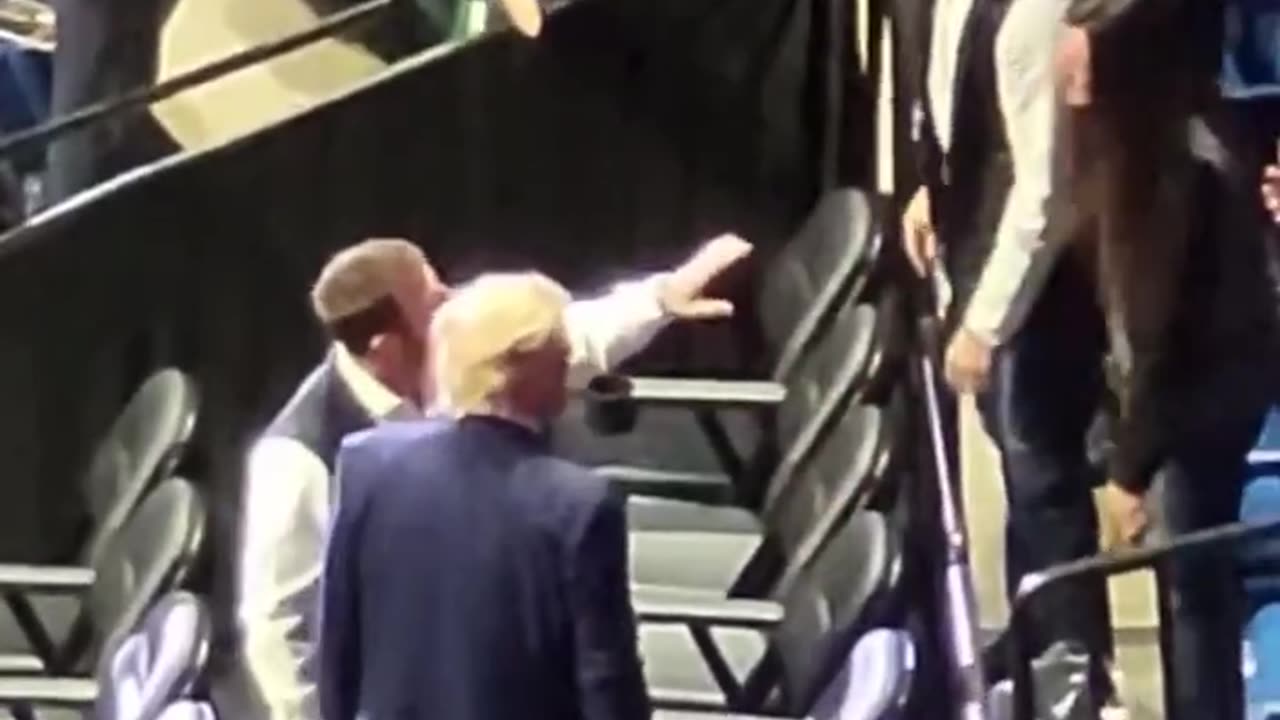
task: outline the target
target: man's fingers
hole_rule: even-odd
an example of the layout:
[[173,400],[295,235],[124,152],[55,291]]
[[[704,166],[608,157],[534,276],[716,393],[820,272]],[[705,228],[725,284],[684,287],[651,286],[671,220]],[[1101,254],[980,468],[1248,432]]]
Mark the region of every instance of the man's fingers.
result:
[[1068,106],[1081,107],[1089,105],[1091,100],[1091,93],[1090,80],[1087,72],[1077,69],[1069,73],[1064,84],[1064,100]]
[[720,299],[702,299],[691,302],[686,306],[673,309],[673,314],[683,319],[700,320],[722,319],[733,316],[734,306],[731,301]]
[[708,242],[704,247],[705,256],[714,265],[723,268],[738,262],[750,255],[754,249],[752,244],[735,234],[726,234],[717,237]]
[[748,257],[754,250],[753,245],[740,237],[729,233],[715,238],[703,245],[680,270],[696,275],[696,281],[704,285],[720,274]]
[[500,0],[499,4],[514,28],[519,32],[527,37],[533,38],[540,34],[543,24],[543,15],[537,0]]
[[905,231],[908,233],[905,248],[909,263],[919,277],[926,277],[929,273],[936,256],[936,242],[932,231],[915,223]]

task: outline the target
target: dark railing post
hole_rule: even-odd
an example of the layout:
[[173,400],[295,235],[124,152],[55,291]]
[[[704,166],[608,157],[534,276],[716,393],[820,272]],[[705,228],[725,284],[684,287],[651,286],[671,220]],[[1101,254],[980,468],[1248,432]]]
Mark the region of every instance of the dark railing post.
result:
[[936,308],[936,297],[930,286],[923,291],[925,312],[918,325],[920,340],[919,368],[921,389],[925,407],[932,474],[935,480],[941,526],[945,545],[944,614],[949,669],[956,682],[957,699],[955,716],[967,720],[984,720],[987,716],[985,685],[979,650],[976,601],[969,563],[966,525],[948,450],[950,440],[944,427],[954,419],[945,419],[936,364],[941,356],[939,320],[933,313]]

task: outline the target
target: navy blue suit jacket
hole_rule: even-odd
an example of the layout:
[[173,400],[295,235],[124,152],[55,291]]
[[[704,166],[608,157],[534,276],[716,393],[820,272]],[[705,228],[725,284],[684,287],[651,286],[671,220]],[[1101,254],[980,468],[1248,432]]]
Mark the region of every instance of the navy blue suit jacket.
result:
[[522,427],[496,418],[471,418],[388,424],[347,438],[338,460],[338,506],[329,542],[323,581],[318,684],[324,720],[414,720],[422,717],[455,720],[627,720],[650,716],[637,650],[635,624],[629,600],[626,524],[623,504],[609,493],[606,484],[583,468],[553,457],[543,439]]

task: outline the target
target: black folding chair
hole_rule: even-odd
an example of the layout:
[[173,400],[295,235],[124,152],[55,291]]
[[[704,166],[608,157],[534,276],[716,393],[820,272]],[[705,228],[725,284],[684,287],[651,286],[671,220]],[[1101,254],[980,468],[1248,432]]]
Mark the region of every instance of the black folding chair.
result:
[[[127,634],[132,632],[156,598],[183,583],[202,545],[206,527],[206,506],[197,489],[185,479],[173,478],[162,483],[146,498],[122,530],[106,544],[92,567],[0,565],[0,590],[9,598],[32,654],[0,656],[0,704],[16,704],[27,698],[12,686],[3,685],[18,675],[64,677],[84,676],[91,672],[99,656],[113,651]],[[79,612],[65,640],[55,641],[28,599],[40,595],[62,596],[80,599]]]

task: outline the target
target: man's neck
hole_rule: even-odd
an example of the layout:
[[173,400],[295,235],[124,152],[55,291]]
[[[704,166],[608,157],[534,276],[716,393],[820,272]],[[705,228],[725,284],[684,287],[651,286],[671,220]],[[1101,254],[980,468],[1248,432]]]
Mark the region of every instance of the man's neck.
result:
[[535,433],[542,433],[545,429],[545,423],[538,420],[532,415],[497,406],[495,406],[485,414],[502,419],[525,428]]
[[337,372],[350,389],[359,404],[373,417],[382,418],[411,403],[394,392],[378,379],[372,369],[362,360],[353,354],[343,344],[335,343],[333,350]]

